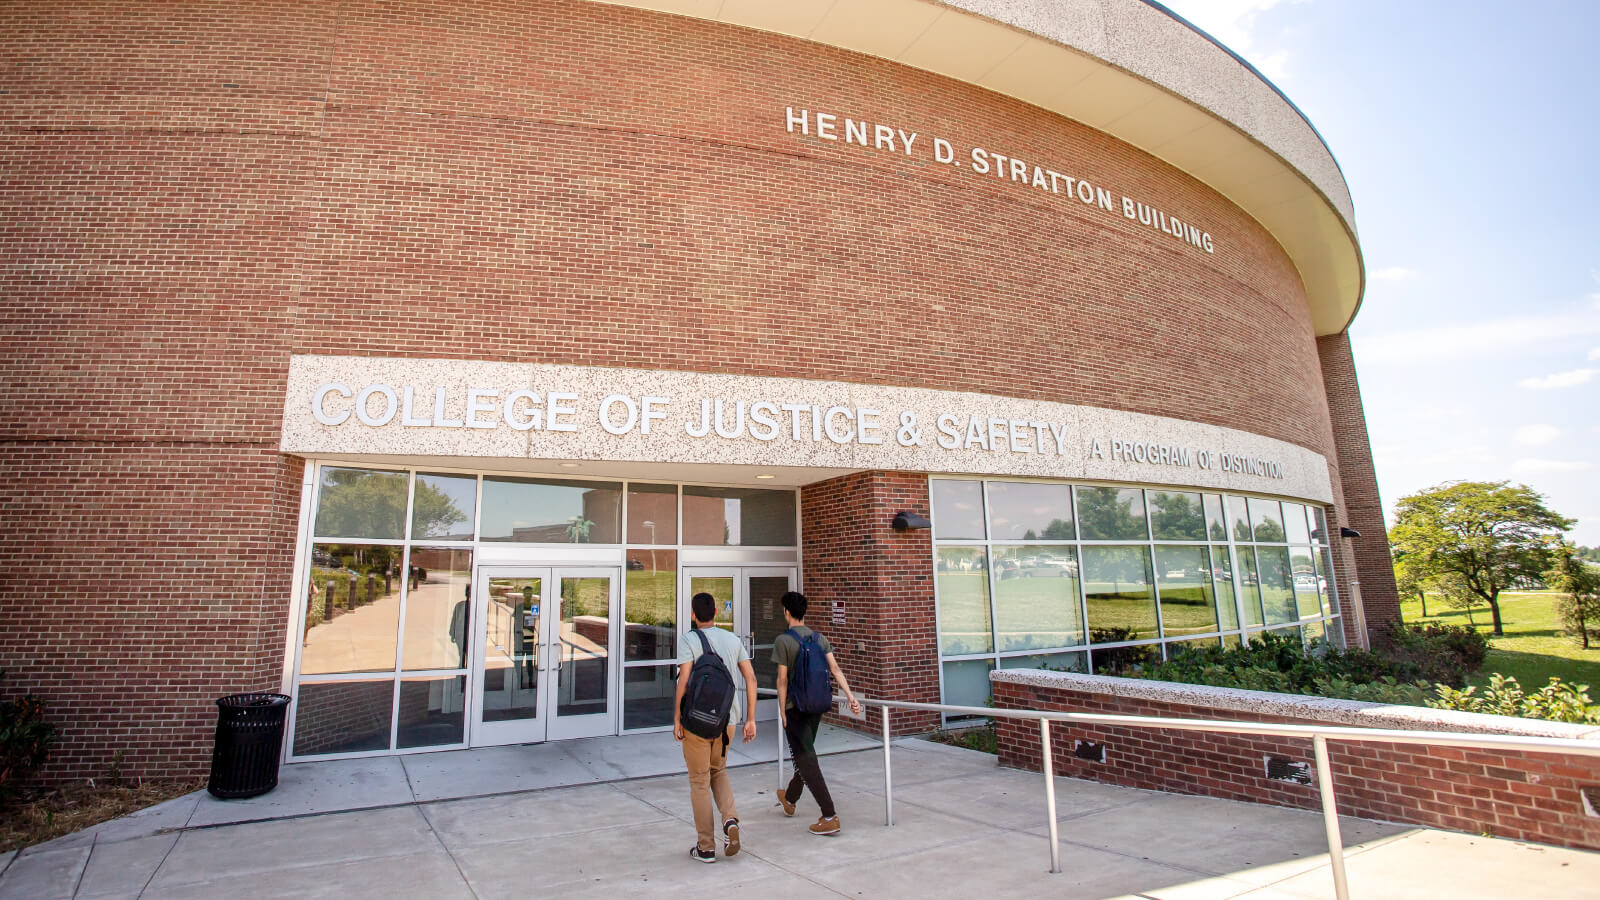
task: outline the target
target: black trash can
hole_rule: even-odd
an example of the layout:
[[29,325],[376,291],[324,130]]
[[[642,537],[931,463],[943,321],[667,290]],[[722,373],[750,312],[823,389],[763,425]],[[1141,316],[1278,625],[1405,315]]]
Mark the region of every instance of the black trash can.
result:
[[211,794],[221,799],[236,799],[256,796],[272,790],[277,784],[287,708],[291,698],[287,695],[272,693],[244,693],[219,698],[216,702],[219,710],[208,789]]

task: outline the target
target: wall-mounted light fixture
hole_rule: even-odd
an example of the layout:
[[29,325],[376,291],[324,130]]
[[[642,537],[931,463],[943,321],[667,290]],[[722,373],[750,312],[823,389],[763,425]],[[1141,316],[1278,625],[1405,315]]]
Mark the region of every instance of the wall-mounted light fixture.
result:
[[1360,538],[1361,534],[1356,530],[1347,526],[1340,526],[1340,534],[1341,538]]
[[927,529],[931,527],[931,523],[929,519],[907,511],[898,511],[892,521],[892,527],[897,531]]

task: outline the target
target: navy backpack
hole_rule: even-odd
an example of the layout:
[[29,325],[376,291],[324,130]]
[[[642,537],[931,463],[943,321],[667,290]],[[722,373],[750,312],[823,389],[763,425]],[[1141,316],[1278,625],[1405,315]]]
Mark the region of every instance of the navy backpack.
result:
[[825,654],[819,649],[814,631],[803,638],[792,628],[786,632],[800,644],[789,676],[789,695],[793,700],[796,709],[805,714],[821,714],[829,711],[833,702],[830,674]]

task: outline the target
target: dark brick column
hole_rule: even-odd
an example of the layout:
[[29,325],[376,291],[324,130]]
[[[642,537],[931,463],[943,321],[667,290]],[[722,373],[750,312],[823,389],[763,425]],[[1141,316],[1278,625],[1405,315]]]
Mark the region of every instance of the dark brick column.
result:
[[[878,698],[925,702],[939,701],[938,647],[935,622],[931,533],[926,530],[896,532],[890,524],[896,511],[907,510],[926,517],[929,513],[928,482],[923,474],[874,471],[844,476],[808,486],[802,492],[804,590],[811,605],[807,621],[830,638],[843,671],[856,692]],[[895,733],[915,733],[936,727],[937,715],[899,712],[891,718]],[[877,715],[869,711],[867,723],[840,722],[873,731],[878,727]],[[844,623],[835,621],[834,602],[842,600]]]
[[[1347,331],[1317,339],[1334,438],[1347,523],[1363,536],[1348,542],[1353,551],[1358,587],[1369,635],[1386,628],[1400,619],[1398,594],[1360,394]],[[1338,542],[1336,529],[1332,538]]]

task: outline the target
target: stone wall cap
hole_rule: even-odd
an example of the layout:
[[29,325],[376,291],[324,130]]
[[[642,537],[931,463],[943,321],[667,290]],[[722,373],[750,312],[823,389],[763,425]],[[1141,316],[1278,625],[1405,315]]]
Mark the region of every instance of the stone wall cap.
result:
[[1600,741],[1600,727],[1551,721],[1419,707],[1130,678],[1044,670],[1008,669],[991,672],[991,682],[1082,691],[1123,698],[1149,700],[1209,708],[1220,711],[1243,712],[1273,718],[1312,720],[1319,723],[1374,728],[1492,734]]

